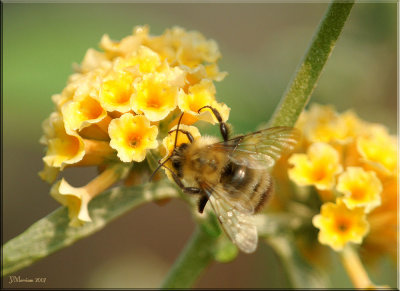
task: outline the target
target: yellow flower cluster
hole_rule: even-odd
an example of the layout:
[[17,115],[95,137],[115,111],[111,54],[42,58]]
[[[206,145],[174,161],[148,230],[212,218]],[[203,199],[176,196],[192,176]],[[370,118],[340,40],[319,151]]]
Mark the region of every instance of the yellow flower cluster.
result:
[[397,217],[397,183],[398,179],[397,164],[397,137],[390,135],[385,127],[361,120],[354,112],[350,111],[339,114],[330,106],[324,106],[313,104],[309,111],[303,112],[296,126],[303,132],[304,139],[297,152],[291,155],[288,162],[291,167],[288,171],[289,178],[299,186],[312,186],[318,192],[322,205],[319,213],[313,219],[313,225],[319,229],[319,243],[328,245],[337,251],[341,251],[349,243],[362,244],[362,250],[370,253],[388,253],[396,257],[396,251],[398,230]]
[[[91,220],[87,210],[89,200],[121,178],[119,174],[109,174],[110,169],[116,173],[123,173],[115,165],[125,166],[132,162],[142,162],[150,150],[162,151],[160,139],[172,137],[167,132],[175,125],[182,112],[186,113],[182,121],[182,128],[189,126],[200,120],[215,123],[215,118],[209,109],[197,111],[204,106],[211,105],[219,111],[224,121],[228,120],[230,108],[223,103],[217,102],[214,81],[221,81],[225,76],[226,72],[220,72],[217,63],[221,55],[215,41],[207,39],[200,33],[193,31],[187,31],[179,27],[168,29],[160,36],[150,36],[148,26],[134,27],[133,33],[119,41],[112,41],[107,34],[103,36],[100,43],[101,52],[90,48],[86,53],[80,65],[76,66],[76,72],[71,75],[66,86],[61,93],[52,97],[56,109],[43,124],[44,134],[41,141],[47,148],[44,160],[44,168],[39,174],[45,181],[52,183],[56,180],[57,174],[66,167],[77,166],[96,166],[104,170],[93,185],[91,181],[86,187],[74,188],[64,180],[56,182],[51,191],[53,197],[68,207],[72,226]],[[100,178],[103,173],[105,178]]]

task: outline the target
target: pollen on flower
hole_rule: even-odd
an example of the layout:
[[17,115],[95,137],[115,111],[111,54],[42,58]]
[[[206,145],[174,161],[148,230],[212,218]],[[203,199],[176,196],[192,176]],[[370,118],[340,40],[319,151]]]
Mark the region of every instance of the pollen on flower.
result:
[[109,134],[111,139],[110,146],[116,150],[119,158],[124,162],[130,162],[134,161],[139,162],[143,161],[146,155],[146,150],[155,148],[159,145],[156,139],[158,132],[158,128],[155,126],[151,126],[149,121],[145,116],[139,115],[134,116],[129,113],[125,113],[119,118],[114,119],[110,122],[109,129]]
[[362,168],[358,167],[349,167],[338,177],[337,190],[340,192],[344,193],[343,201],[349,209],[353,209],[356,207],[365,207],[365,210],[367,213],[381,204],[381,200],[382,184],[375,173],[376,172],[370,171],[366,171]]
[[336,251],[341,251],[346,244],[350,242],[360,244],[369,230],[369,225],[366,218],[366,215],[363,208],[348,209],[341,199],[337,199],[336,203],[328,202],[322,205],[320,214],[314,216],[312,221],[314,226],[319,229],[318,239],[321,244],[329,245],[331,247]]
[[334,186],[336,175],[342,171],[342,166],[340,163],[338,152],[331,146],[325,143],[313,143],[308,149],[306,154],[300,153],[294,154],[289,158],[288,162],[293,165],[293,168],[289,169],[288,173],[291,180],[301,186],[313,185],[320,190],[330,190]]

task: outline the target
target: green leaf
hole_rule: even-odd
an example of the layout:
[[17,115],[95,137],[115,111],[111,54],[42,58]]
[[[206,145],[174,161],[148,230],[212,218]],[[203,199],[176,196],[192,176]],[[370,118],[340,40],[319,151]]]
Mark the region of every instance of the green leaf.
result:
[[313,267],[302,257],[297,248],[293,242],[295,238],[290,234],[280,236],[270,237],[267,240],[276,252],[281,260],[287,277],[293,288],[327,288],[329,283],[327,275],[321,269]]
[[32,225],[28,229],[18,236],[5,243],[2,250],[3,254],[2,276],[6,275],[21,269],[30,265],[34,262],[76,242],[77,241],[100,230],[113,220],[123,214],[147,202],[170,197],[176,197],[178,194],[177,186],[166,180],[155,183],[151,183],[130,188],[122,187],[115,188],[105,192],[93,199],[89,205],[89,209],[90,215],[93,221],[80,227],[70,227],[67,208],[61,207]]

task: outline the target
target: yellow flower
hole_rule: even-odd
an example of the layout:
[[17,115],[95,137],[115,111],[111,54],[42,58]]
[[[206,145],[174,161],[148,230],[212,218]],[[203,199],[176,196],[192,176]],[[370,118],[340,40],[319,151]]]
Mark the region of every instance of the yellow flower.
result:
[[340,192],[344,193],[343,201],[349,209],[353,209],[356,207],[365,207],[366,214],[381,204],[381,198],[382,186],[381,182],[373,171],[366,171],[362,168],[358,167],[348,167],[345,172],[341,174],[338,178],[338,182],[336,188]]
[[369,230],[369,225],[366,219],[366,215],[363,208],[348,209],[340,198],[336,200],[336,204],[331,202],[327,202],[321,206],[321,213],[313,217],[312,224],[319,229],[318,239],[321,244],[329,245],[331,247],[336,251],[342,250],[345,245],[350,242],[360,244]]
[[337,113],[332,106],[324,106],[316,104],[312,104],[310,110],[307,112],[302,114],[301,122],[297,124],[302,129],[307,140],[311,142],[325,142],[327,143],[332,142],[345,143],[349,142],[354,134],[354,128],[356,128],[358,120],[357,116],[351,111],[344,113],[342,116]]
[[219,51],[217,43],[213,40],[207,40],[201,33],[194,31],[186,31],[182,28],[178,27],[174,27],[171,29],[167,29],[163,35],[156,37],[149,38],[144,40],[144,44],[152,49],[161,55],[163,59],[167,59],[171,64],[176,62],[180,65],[184,65],[192,68],[203,63],[214,63],[219,59],[221,55]]
[[[230,109],[225,104],[216,102],[213,81],[221,81],[227,73],[221,72],[216,62],[221,56],[216,42],[206,38],[198,32],[185,30],[179,27],[168,29],[160,36],[150,36],[148,26],[134,27],[133,34],[115,42],[107,35],[103,36],[100,43],[101,51],[88,49],[80,65],[74,64],[75,72],[68,79],[66,86],[61,93],[51,96],[56,109],[44,124],[44,135],[40,141],[47,146],[43,169],[39,174],[41,178],[50,183],[55,181],[59,172],[66,167],[96,166],[100,171],[112,163],[122,164],[142,161],[147,157],[151,163],[153,157],[164,154],[168,155],[173,146],[175,133],[170,133],[164,141],[165,148],[159,146],[157,138],[159,131],[162,137],[166,136],[169,129],[175,125],[184,110],[185,113],[181,125],[181,130],[189,130],[195,139],[200,136],[197,128],[184,125],[203,120],[214,123],[218,121],[210,109],[199,110],[202,106],[211,106],[219,111],[224,122],[228,119]],[[90,220],[87,208],[90,199],[99,192],[89,189],[92,182],[84,187],[76,188],[69,185],[65,180],[60,180],[52,189],[52,195],[69,209],[72,224],[77,225]],[[140,167],[134,171],[136,181],[142,181]],[[178,143],[188,142],[186,134],[179,134]]]
[[52,96],[52,100],[55,105],[56,105],[57,109],[57,110],[61,110],[61,107],[67,102],[73,99],[74,96],[76,91],[85,81],[85,75],[78,73],[74,73],[76,74],[71,75],[67,83],[67,86],[63,89],[61,94],[55,94]]
[[175,27],[170,30],[171,40],[178,44],[176,53],[176,57],[180,64],[188,66],[193,67],[204,62],[212,63],[217,61],[221,56],[219,51],[218,46],[214,40],[206,40],[202,34],[198,32],[194,31],[187,32],[183,29],[179,27]]
[[97,51],[97,50],[91,48],[89,49],[88,49],[80,66],[79,67],[79,72],[82,73],[86,73],[94,70],[100,68],[104,69],[108,69],[111,68],[111,63],[108,59],[105,53]]
[[72,187],[63,178],[54,184],[50,191],[51,196],[63,205],[68,207],[70,221],[69,225],[76,227],[91,221],[88,210],[88,204],[91,199],[90,194],[85,191],[84,189]]
[[222,81],[225,78],[228,73],[226,72],[220,72],[218,67],[215,63],[211,63],[213,64],[207,65],[205,67],[207,74],[207,75],[210,79],[220,82],[218,81]]
[[360,119],[356,113],[351,110],[349,110],[339,115],[339,117],[341,121],[344,125],[345,126],[346,140],[352,139],[353,141],[362,131],[364,127],[365,129],[365,122],[361,120]]
[[145,116],[139,115],[134,116],[130,113],[125,113],[119,118],[114,119],[110,122],[109,129],[109,134],[111,139],[110,146],[116,150],[117,150],[118,156],[123,162],[133,162],[131,161],[142,162],[145,158],[147,149],[155,149],[158,145],[156,138],[158,133],[158,128],[155,126],[150,126],[150,122]]
[[318,190],[330,190],[334,185],[336,175],[342,171],[342,167],[340,163],[338,152],[331,146],[325,143],[314,143],[307,149],[307,154],[297,153],[299,154],[294,154],[289,158],[288,162],[294,166],[288,172],[290,179],[300,186],[314,185]]
[[45,162],[43,170],[39,172],[39,177],[40,175],[41,179],[50,184],[54,182],[56,179],[60,171],[60,168],[48,166]]
[[203,79],[207,79],[219,81],[222,81],[227,74],[226,72],[220,72],[217,65],[215,63],[210,65],[205,66],[201,64],[197,65],[197,66],[192,68],[185,66],[181,66],[181,67],[186,73],[185,77],[186,85],[183,89],[184,89],[185,93],[187,93],[189,88],[194,85],[200,83]]
[[[172,111],[176,108],[179,94],[181,94],[176,85],[175,87],[171,81],[172,77],[167,75],[169,73],[150,73],[143,76],[142,80],[135,82],[134,86],[135,90],[135,94],[133,94],[133,102],[132,109],[138,113],[142,113],[151,121],[158,121],[163,119]],[[174,70],[176,75],[181,74],[178,70]],[[179,79],[179,76],[175,77]]]
[[133,35],[128,36],[124,38],[120,41],[112,41],[107,34],[103,35],[100,43],[100,47],[104,50],[108,58],[112,59],[119,56],[125,56],[131,52],[137,50],[140,45],[148,38],[148,30],[149,30],[147,26],[136,26],[133,31]]
[[390,255],[393,260],[397,260],[397,253],[399,233],[398,232],[399,227],[398,222],[398,176],[395,176],[383,181],[383,190],[381,194],[381,205],[374,209],[369,213],[367,218],[370,225],[370,231],[367,237],[366,237],[362,246],[361,253],[365,259],[372,262],[380,258],[385,255]]
[[99,122],[107,116],[107,113],[96,99],[88,95],[82,95],[79,99],[72,101],[68,102],[62,106],[62,113],[64,117],[64,122],[66,127],[72,130],[81,130],[86,127],[90,126],[91,124],[95,124]]
[[156,72],[157,68],[161,66],[161,59],[159,55],[149,48],[145,46],[140,46],[137,51],[134,51],[128,55],[124,58],[118,58],[115,63],[115,70],[118,71],[123,69],[128,70],[132,68],[138,67],[136,68],[142,73],[147,73]]
[[117,71],[112,71],[104,80],[101,86],[100,91],[99,100],[103,108],[108,111],[118,111],[123,113],[127,112],[131,110],[133,101],[132,94],[134,93],[133,82],[137,76],[131,72]]
[[68,208],[70,221],[70,226],[78,227],[87,222],[91,222],[91,218],[89,214],[88,207],[89,202],[96,196],[108,188],[118,180],[124,173],[120,167],[121,166],[115,166],[107,169],[85,186],[83,187],[74,187],[70,185],[63,179],[54,184],[50,191],[51,196]]
[[43,129],[45,134],[41,139],[41,143],[47,145],[47,150],[46,155],[43,159],[46,164],[51,167],[55,167],[63,169],[63,167],[69,164],[73,164],[79,162],[85,154],[84,147],[84,143],[81,137],[73,131],[66,132],[61,114],[57,112],[53,112],[48,119],[45,120],[43,124]]
[[369,125],[366,135],[360,136],[357,140],[357,148],[360,154],[365,161],[367,163],[375,169],[387,175],[397,175],[397,138],[393,136],[390,136],[386,128],[382,126],[378,125]]
[[216,91],[212,81],[207,79],[203,79],[200,83],[194,85],[189,88],[189,93],[181,95],[178,101],[178,105],[181,110],[186,113],[193,117],[193,120],[201,120],[209,122],[214,124],[218,121],[215,116],[209,108],[206,108],[199,113],[198,112],[199,109],[205,106],[210,106],[214,108],[219,112],[221,116],[223,121],[226,121],[229,117],[230,108],[223,103],[218,103],[215,99],[215,95]]

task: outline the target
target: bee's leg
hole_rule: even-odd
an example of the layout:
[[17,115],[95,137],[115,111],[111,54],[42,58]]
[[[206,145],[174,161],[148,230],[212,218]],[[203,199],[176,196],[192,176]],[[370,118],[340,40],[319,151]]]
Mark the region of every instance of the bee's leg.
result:
[[227,141],[229,137],[229,130],[227,124],[224,122],[223,121],[221,116],[219,112],[214,108],[208,105],[201,107],[198,111],[199,114],[201,110],[205,108],[210,108],[217,119],[219,123],[220,127],[220,131],[224,141]]
[[193,143],[194,139],[191,133],[187,131],[180,129],[179,130],[175,129],[168,132],[169,135],[170,133],[175,131],[179,131],[186,135],[190,142],[191,143]]
[[202,193],[202,189],[194,187],[188,187],[184,186],[184,185],[177,175],[171,169],[164,165],[164,167],[168,169],[170,172],[176,184],[181,188],[184,193],[189,194],[198,194]]
[[204,196],[201,196],[198,202],[198,209],[199,213],[203,213],[205,207],[208,201],[208,196],[206,195],[202,195]]

